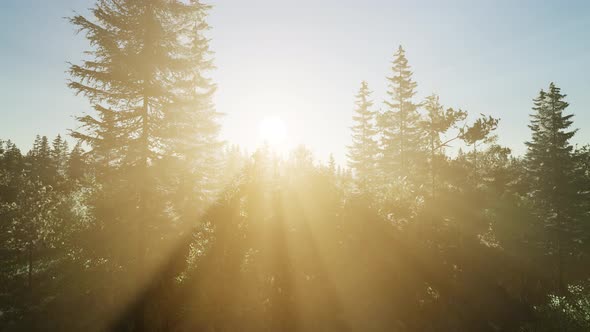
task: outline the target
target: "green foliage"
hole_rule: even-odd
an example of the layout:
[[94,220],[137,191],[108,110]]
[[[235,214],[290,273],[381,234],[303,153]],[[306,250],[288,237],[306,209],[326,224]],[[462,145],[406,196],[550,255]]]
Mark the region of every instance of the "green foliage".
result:
[[486,116],[482,114],[473,124],[465,129],[462,133],[462,138],[466,144],[475,146],[481,141],[489,141],[494,139],[490,135],[493,131],[497,129],[499,119],[494,118],[491,116]]
[[56,211],[58,207],[59,200],[52,188],[37,180],[30,180],[25,174],[22,180],[20,189],[15,201],[11,203],[6,203],[2,206],[3,214],[9,216],[9,222],[11,225],[8,231],[11,235],[11,237],[7,244],[8,248],[19,251],[35,250],[39,246],[51,246],[57,240],[55,231],[56,225],[59,221],[56,217]]
[[559,218],[563,218],[567,210],[564,205],[575,198],[576,193],[571,183],[571,174],[573,170],[574,162],[572,153],[573,147],[569,142],[577,130],[567,130],[572,124],[572,114],[567,115],[563,113],[569,104],[564,101],[565,95],[561,94],[560,89],[551,83],[548,92],[541,91],[535,100],[533,109],[535,113],[531,115],[531,124],[532,138],[527,144],[528,150],[526,155],[527,167],[531,177],[531,181],[537,183],[532,192],[536,202],[544,208],[546,216],[559,214]]
[[551,236],[546,244],[556,258],[556,269],[558,276],[557,285],[564,292],[565,283],[563,276],[567,259],[571,251],[572,241],[572,233],[576,233],[580,210],[578,209],[581,199],[580,193],[574,184],[578,178],[574,176],[575,162],[572,145],[568,141],[575,135],[576,130],[567,130],[573,124],[572,115],[563,114],[569,104],[564,101],[565,96],[555,84],[551,83],[547,92],[541,90],[538,97],[534,101],[533,113],[529,127],[532,132],[531,140],[527,142],[526,167],[530,181],[530,191],[533,202],[537,207],[536,211],[540,219],[551,232]]
[[569,285],[567,288],[567,295],[561,295],[549,294],[547,303],[543,305],[535,307],[535,312],[538,317],[538,321],[523,328],[523,331],[530,332],[569,332],[586,331],[590,330],[590,288],[587,282],[584,284]]
[[[437,95],[429,95],[422,104],[414,102],[417,86],[402,46],[394,54],[384,112],[375,111],[368,83],[362,82],[355,103],[348,169],[338,165],[332,155],[326,164],[318,163],[309,149],[300,145],[285,159],[265,145],[249,156],[238,146],[224,146],[218,141],[219,124],[213,101],[216,86],[205,73],[213,68],[205,18],[210,7],[197,1],[155,0],[99,0],[91,10],[92,20],[77,14],[70,20],[92,45],[85,62],[71,65],[69,87],[93,103],[94,112],[77,117],[81,128],[70,133],[77,141],[71,152],[65,139],[36,136],[32,149],[24,156],[11,141],[0,141],[0,327],[4,331],[523,331],[578,331],[590,329],[590,295],[586,286],[570,286],[588,278],[590,191],[590,147],[572,148],[572,116],[563,114],[568,104],[555,84],[535,98],[526,157],[513,156],[510,149],[494,144],[499,119],[485,115],[464,126],[467,112],[443,107]],[[470,153],[448,154],[445,148],[458,139],[469,145]]]

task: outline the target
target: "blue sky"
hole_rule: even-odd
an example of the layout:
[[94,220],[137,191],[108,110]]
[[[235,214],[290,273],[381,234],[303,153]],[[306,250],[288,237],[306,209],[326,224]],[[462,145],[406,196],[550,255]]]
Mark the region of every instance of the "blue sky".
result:
[[[385,90],[385,79],[393,53],[400,43],[405,47],[418,84],[418,98],[437,92],[445,106],[460,107],[474,114],[485,113],[500,117],[499,142],[522,154],[529,133],[527,126],[532,97],[554,80],[568,96],[578,132],[574,143],[590,143],[590,44],[590,1],[404,1],[394,0],[340,1],[219,0],[208,2],[214,5],[208,22],[213,26],[210,35],[218,69],[211,74],[219,86],[216,102],[219,111],[224,113],[222,138],[252,149],[257,145],[258,125],[267,116],[280,116],[287,124],[289,145],[305,144],[322,160],[332,151],[339,161],[345,161],[345,147],[348,143],[354,96],[362,80],[367,80],[374,91],[376,106],[381,108]],[[78,62],[88,45],[63,18],[75,11],[86,13],[93,0],[0,0],[0,138],[13,140],[25,150],[29,148],[36,133],[53,136],[77,125],[72,117],[90,109],[84,98],[75,96],[66,87],[67,61]]]

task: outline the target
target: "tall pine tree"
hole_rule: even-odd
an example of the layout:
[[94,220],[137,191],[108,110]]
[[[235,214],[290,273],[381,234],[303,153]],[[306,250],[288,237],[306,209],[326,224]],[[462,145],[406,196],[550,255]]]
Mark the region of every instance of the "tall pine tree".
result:
[[375,137],[377,133],[374,122],[376,113],[372,108],[374,104],[370,98],[371,92],[366,81],[362,81],[360,90],[356,96],[355,106],[356,104],[355,113],[353,116],[354,125],[352,127],[352,145],[348,147],[348,152],[349,166],[354,170],[360,190],[363,191],[370,189],[372,183],[376,178],[376,165],[378,154],[378,146]]
[[48,139],[46,136],[42,136],[37,135],[33,144],[33,148],[28,153],[27,158],[30,166],[31,174],[42,182],[47,185],[55,185],[55,166],[52,159],[52,153],[50,144]]
[[[196,162],[205,164],[210,153],[195,153],[195,147],[199,147],[201,152],[210,147],[218,129],[213,121],[216,117],[210,97],[215,88],[201,74],[212,67],[207,58],[208,42],[200,33],[207,27],[204,20],[209,7],[195,0],[99,0],[91,11],[93,20],[78,14],[69,20],[86,36],[93,48],[87,53],[91,57],[80,65],[72,64],[69,72],[71,76],[69,87],[77,93],[86,96],[93,105],[98,115],[85,115],[79,118],[81,129],[73,132],[73,136],[89,143],[91,154],[103,161],[103,180],[114,193],[101,193],[94,203],[107,209],[101,214],[119,222],[132,237],[135,249],[130,259],[136,267],[136,287],[141,288],[143,283],[150,281],[150,268],[154,268],[166,253],[166,241],[175,238],[168,232],[173,231],[176,214],[171,205],[184,200],[174,197],[175,187],[171,188],[166,167],[178,161],[187,162],[178,168],[181,178],[185,173],[185,165]],[[135,315],[134,329],[143,330],[146,317],[142,304]],[[120,247],[129,250],[131,240],[127,237]],[[192,172],[191,176],[206,176],[201,173]],[[114,253],[118,258],[126,256]],[[177,181],[187,181],[186,177]]]
[[180,218],[193,223],[216,198],[216,193],[220,186],[219,175],[221,163],[221,152],[222,144],[218,137],[220,127],[218,120],[221,114],[216,111],[212,99],[217,87],[207,75],[214,67],[208,41],[204,34],[210,28],[205,19],[206,11],[202,10],[197,16],[198,20],[194,25],[187,28],[191,41],[184,46],[182,53],[186,60],[191,63],[190,70],[186,71],[176,84],[178,97],[175,107],[171,108],[165,117],[166,129],[163,135],[168,158],[166,163],[162,163],[164,173],[168,169],[174,169],[173,173],[168,172],[170,176],[169,180],[174,183],[172,191],[176,193],[173,198],[176,203],[176,214]]
[[527,142],[526,165],[531,179],[533,198],[541,217],[552,231],[553,246],[552,251],[556,253],[557,281],[560,291],[564,291],[564,280],[565,258],[569,245],[566,235],[573,230],[577,200],[573,174],[574,168],[573,147],[568,141],[575,135],[576,131],[569,129],[573,123],[572,118],[574,114],[563,114],[569,105],[564,99],[566,97],[555,84],[551,83],[547,92],[541,90],[538,97],[534,99],[533,113],[529,127],[532,132],[531,140]]
[[384,113],[379,116],[379,123],[382,142],[382,170],[386,176],[408,176],[421,148],[421,141],[422,135],[419,127],[420,115],[417,110],[418,106],[413,100],[417,84],[412,79],[412,72],[405,54],[405,50],[400,45],[394,56],[391,71],[391,76],[387,78],[389,99],[384,102],[387,107]]
[[52,143],[51,156],[54,167],[58,177],[62,179],[66,176],[67,168],[67,163],[69,151],[68,144],[66,140],[65,140],[58,134]]

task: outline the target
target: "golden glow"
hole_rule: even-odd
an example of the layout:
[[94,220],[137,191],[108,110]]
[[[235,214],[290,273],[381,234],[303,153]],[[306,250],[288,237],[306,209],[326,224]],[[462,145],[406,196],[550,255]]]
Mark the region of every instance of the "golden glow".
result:
[[284,148],[287,136],[287,128],[285,123],[280,117],[276,116],[270,116],[262,119],[259,125],[258,131],[259,135],[259,140],[261,144],[266,144],[272,148],[279,150]]

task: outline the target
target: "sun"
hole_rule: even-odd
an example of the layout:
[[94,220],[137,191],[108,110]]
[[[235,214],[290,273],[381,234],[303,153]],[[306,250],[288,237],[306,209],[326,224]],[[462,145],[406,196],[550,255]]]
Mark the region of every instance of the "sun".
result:
[[285,143],[287,136],[287,128],[284,121],[280,117],[276,116],[270,116],[262,119],[259,125],[259,139],[262,144],[265,144],[275,149],[279,149],[283,147]]

